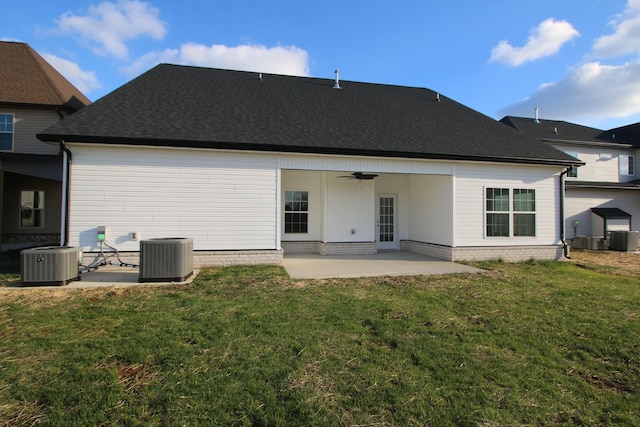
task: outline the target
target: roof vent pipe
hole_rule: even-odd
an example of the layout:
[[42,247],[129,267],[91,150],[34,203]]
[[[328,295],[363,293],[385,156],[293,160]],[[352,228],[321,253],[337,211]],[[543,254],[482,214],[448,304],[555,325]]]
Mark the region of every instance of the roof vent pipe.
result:
[[263,81],[261,80],[263,80],[263,76],[262,73],[259,73],[259,80]]
[[554,134],[558,135],[556,134],[558,134],[558,129],[556,126],[554,129]]
[[342,89],[339,83],[339,73],[340,73],[339,69],[336,69],[335,72],[335,83],[333,87],[335,89]]
[[539,109],[537,106],[535,109],[535,117],[534,122],[536,123],[540,123],[539,118]]
[[436,98],[437,102],[440,102],[440,94],[438,93],[436,93]]

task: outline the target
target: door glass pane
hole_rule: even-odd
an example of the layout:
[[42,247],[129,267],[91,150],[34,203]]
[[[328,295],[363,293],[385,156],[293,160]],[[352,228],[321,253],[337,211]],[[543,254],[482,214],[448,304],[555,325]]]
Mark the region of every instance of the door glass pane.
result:
[[379,242],[394,242],[394,219],[393,215],[394,209],[394,197],[379,197],[380,208],[379,210],[380,214],[379,223]]

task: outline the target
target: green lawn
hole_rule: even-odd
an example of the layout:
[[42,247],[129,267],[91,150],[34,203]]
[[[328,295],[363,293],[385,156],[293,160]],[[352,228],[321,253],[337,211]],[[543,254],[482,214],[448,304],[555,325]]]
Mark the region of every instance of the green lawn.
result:
[[235,267],[205,270],[188,286],[118,288],[90,290],[0,290],[0,426],[219,425],[287,426],[292,425],[342,426],[363,425],[387,426],[640,425],[640,279],[564,262],[531,263],[481,263],[487,274],[335,280],[291,280],[280,267]]

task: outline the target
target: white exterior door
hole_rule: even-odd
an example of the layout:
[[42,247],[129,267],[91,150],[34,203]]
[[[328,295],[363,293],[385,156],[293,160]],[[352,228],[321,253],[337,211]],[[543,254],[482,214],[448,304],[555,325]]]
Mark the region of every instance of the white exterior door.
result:
[[398,250],[396,215],[397,198],[395,194],[378,194],[377,199],[377,219],[376,223],[377,227],[377,241],[379,250]]

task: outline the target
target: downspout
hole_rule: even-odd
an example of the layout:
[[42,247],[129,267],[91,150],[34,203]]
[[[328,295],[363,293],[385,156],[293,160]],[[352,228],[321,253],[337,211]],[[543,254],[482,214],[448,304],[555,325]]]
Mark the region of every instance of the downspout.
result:
[[72,153],[65,144],[64,140],[60,140],[60,148],[63,153],[62,202],[61,223],[61,240],[60,245],[64,247],[68,245],[69,239],[69,196],[70,182],[69,175],[72,158]]
[[570,259],[569,250],[569,246],[565,239],[565,184],[564,177],[572,170],[572,166],[563,171],[560,175],[560,236],[563,246],[563,251],[565,258]]

